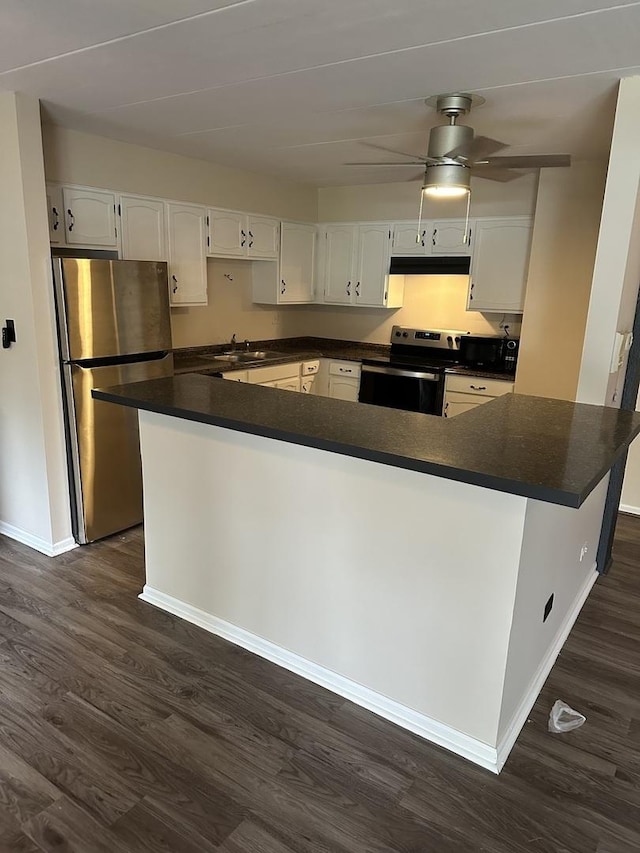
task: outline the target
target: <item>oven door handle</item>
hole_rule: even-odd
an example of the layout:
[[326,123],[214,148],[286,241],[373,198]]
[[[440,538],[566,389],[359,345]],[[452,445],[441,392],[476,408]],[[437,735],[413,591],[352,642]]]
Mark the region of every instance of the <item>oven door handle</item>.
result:
[[439,381],[439,374],[430,373],[419,371],[406,370],[392,367],[383,367],[368,365],[363,365],[360,372],[376,373],[380,374],[413,378],[431,381]]

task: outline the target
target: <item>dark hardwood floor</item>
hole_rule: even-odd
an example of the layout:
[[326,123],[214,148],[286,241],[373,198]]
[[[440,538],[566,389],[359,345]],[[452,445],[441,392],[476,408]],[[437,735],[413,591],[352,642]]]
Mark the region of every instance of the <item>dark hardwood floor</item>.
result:
[[[500,777],[490,774],[273,665],[137,600],[143,577],[142,531],[136,530],[52,560],[0,536],[0,852],[159,853],[347,853],[471,853],[628,853],[640,851],[640,518],[619,517],[612,573],[597,583]],[[571,734],[552,736],[545,730],[549,708],[558,697],[587,715],[587,724]]]

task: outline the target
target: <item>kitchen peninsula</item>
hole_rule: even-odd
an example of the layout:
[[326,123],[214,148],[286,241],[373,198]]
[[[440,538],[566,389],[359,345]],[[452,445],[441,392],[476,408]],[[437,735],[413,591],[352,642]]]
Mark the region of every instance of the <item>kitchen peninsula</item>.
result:
[[298,394],[186,374],[93,392],[98,399],[139,409],[145,500],[146,584],[141,598],[265,657],[493,771],[500,770],[597,575],[594,564],[610,466],[640,431],[640,415],[607,408],[508,394],[452,420]]

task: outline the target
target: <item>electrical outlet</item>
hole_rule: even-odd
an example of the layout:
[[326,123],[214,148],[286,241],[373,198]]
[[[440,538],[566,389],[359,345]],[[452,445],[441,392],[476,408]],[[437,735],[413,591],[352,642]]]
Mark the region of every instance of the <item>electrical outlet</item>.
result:
[[581,548],[580,550],[580,554],[579,559],[581,563],[588,552],[588,543],[585,542]]

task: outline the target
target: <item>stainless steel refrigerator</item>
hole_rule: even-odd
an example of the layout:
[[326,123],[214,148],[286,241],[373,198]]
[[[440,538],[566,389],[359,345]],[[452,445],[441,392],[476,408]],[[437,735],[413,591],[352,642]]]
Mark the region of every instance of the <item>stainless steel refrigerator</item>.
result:
[[167,266],[164,262],[105,260],[55,257],[53,262],[70,480],[74,536],[82,545],[142,522],[142,485],[137,410],[93,400],[91,389],[172,375],[173,369]]

